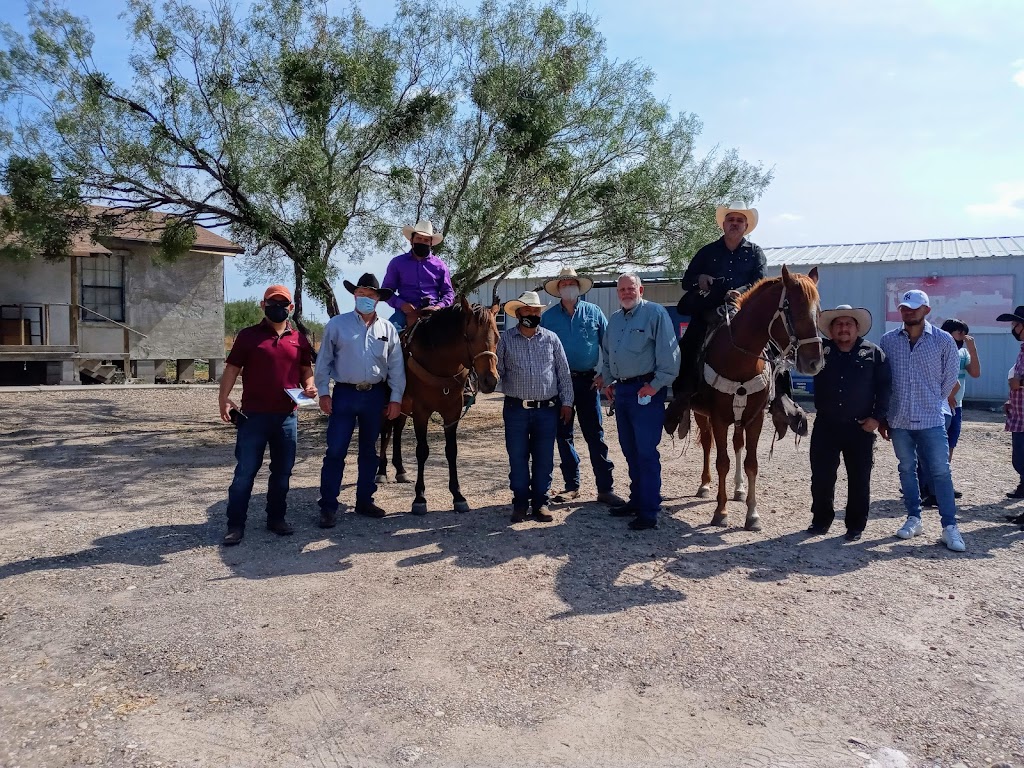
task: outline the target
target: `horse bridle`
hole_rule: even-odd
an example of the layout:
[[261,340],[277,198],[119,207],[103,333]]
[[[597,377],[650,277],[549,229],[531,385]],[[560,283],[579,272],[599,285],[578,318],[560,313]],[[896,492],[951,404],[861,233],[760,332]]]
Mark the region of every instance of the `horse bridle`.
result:
[[[796,333],[786,285],[783,281],[779,304],[767,326],[768,334],[768,344],[778,351],[777,364],[786,362],[790,365],[802,345],[812,343],[822,344],[821,338],[816,334],[812,337],[799,338]],[[746,354],[770,362],[762,353],[752,352],[739,346],[733,338],[730,313],[726,312],[726,324],[729,330],[730,342],[734,348]],[[772,336],[772,328],[777,320],[782,320],[783,328],[789,340],[789,344],[783,349]]]

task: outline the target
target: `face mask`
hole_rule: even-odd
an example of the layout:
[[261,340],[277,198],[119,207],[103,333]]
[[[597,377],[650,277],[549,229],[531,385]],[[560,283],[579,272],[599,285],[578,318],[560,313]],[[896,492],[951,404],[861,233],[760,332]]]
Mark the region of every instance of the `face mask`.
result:
[[426,258],[430,253],[430,245],[425,243],[416,243],[412,245],[412,250],[415,256],[422,258]]
[[517,319],[520,325],[528,329],[536,328],[540,322],[540,317],[533,315],[525,315]]
[[373,298],[365,296],[361,296],[355,298],[355,308],[360,314],[367,315],[373,313],[377,302]]
[[580,294],[580,290],[578,286],[563,286],[559,291],[561,298],[566,301],[573,302],[577,300]]
[[1017,341],[1021,341],[1024,334],[1024,329],[1019,330],[1011,330],[1012,334]]
[[287,320],[289,313],[288,306],[279,304],[266,304],[264,310],[266,318],[273,323],[280,323]]

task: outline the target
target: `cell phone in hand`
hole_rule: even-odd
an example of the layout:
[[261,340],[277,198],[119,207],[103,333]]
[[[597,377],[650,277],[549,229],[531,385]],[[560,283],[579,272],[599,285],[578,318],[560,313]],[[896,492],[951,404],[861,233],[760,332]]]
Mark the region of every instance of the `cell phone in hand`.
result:
[[246,421],[247,418],[244,413],[235,408],[231,408],[228,415],[231,423],[237,427]]

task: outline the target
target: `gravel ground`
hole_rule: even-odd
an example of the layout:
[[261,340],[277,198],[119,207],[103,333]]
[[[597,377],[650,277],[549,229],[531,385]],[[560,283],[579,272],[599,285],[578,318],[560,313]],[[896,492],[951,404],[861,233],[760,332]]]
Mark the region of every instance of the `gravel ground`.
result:
[[[411,485],[384,485],[376,500],[392,514],[380,521],[344,515],[333,532],[314,526],[324,420],[304,411],[289,514],[297,535],[281,539],[263,530],[264,474],[258,480],[247,537],[239,548],[220,549],[234,432],[216,419],[216,391],[92,388],[0,395],[6,426],[0,436],[0,486],[5,533],[0,552],[0,764],[6,766],[791,766],[1024,765],[1024,543],[1024,532],[1006,522],[1010,445],[995,414],[968,411],[954,467],[968,552],[957,556],[938,545],[938,514],[928,510],[925,535],[906,543],[892,537],[903,517],[891,447],[877,446],[872,518],[862,542],[843,544],[841,522],[824,538],[804,539],[809,503],[808,443],[762,444],[761,534],[742,531],[742,503],[732,502],[731,528],[708,527],[715,501],[698,499],[699,446],[662,443],[667,514],[657,532],[632,533],[596,503],[589,469],[579,504],[557,505],[554,524],[511,524],[499,399],[486,397],[462,422],[459,462],[470,514],[451,513],[440,429],[432,429],[427,518],[410,517]],[[612,425],[608,428],[620,493],[627,485]]]

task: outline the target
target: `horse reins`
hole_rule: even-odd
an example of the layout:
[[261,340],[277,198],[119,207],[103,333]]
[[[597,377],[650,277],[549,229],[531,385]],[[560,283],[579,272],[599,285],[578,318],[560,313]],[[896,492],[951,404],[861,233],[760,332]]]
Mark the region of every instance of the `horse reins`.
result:
[[[789,361],[791,354],[794,358],[802,345],[812,343],[822,344],[821,338],[816,334],[812,337],[799,338],[795,331],[795,325],[785,284],[783,284],[778,306],[767,326],[768,334],[768,343],[780,353],[776,362]],[[772,362],[762,353],[754,353],[738,345],[734,339],[731,324],[731,314],[726,312],[725,319],[731,345],[740,352],[767,362]],[[784,330],[789,340],[789,344],[783,349],[775,342],[771,332],[773,326],[778,319],[782,321]]]

